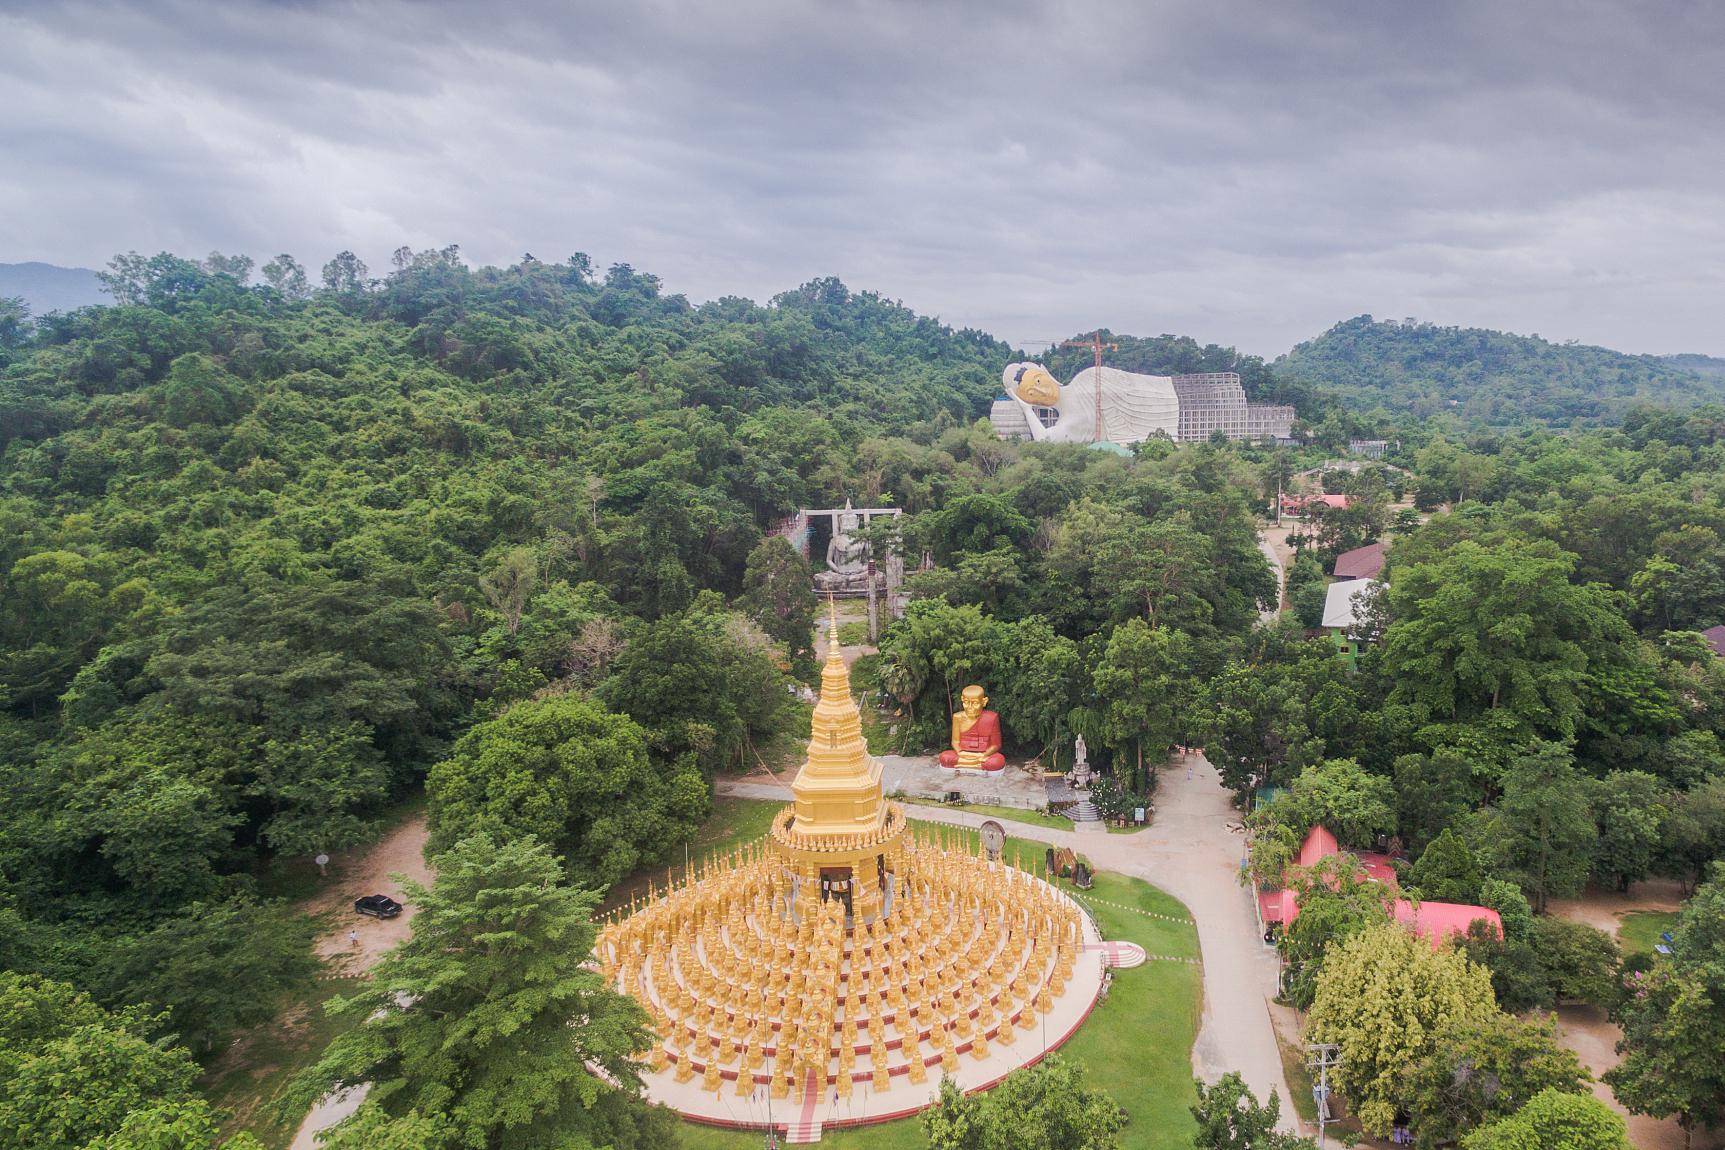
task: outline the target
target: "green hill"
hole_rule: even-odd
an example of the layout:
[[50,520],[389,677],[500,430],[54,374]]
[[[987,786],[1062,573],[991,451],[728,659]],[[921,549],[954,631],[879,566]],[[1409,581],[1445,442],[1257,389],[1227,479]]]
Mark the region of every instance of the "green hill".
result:
[[1635,356],[1604,348],[1481,329],[1382,321],[1363,315],[1338,324],[1315,339],[1299,345],[1271,366],[1276,376],[1327,390],[1357,409],[1378,407],[1425,416],[1447,410],[1470,422],[1504,426],[1536,421],[1559,425],[1590,425],[1616,422],[1630,408],[1641,403],[1681,407],[1725,398],[1725,378],[1691,370],[1690,357]]
[[1713,377],[1725,380],[1725,359],[1701,354],[1687,353],[1661,357],[1669,364],[1680,369],[1694,372],[1703,376]]

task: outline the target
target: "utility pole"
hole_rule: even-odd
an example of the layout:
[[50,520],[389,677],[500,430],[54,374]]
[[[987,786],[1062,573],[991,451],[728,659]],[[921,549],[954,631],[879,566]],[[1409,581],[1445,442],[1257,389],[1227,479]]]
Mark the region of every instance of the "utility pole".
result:
[[1324,1144],[1324,1132],[1328,1117],[1328,1106],[1329,1088],[1327,1082],[1328,1070],[1340,1064],[1339,1044],[1314,1044],[1306,1047],[1314,1059],[1307,1064],[1307,1069],[1316,1069],[1319,1073],[1319,1082],[1312,1088],[1318,1116],[1318,1143],[1321,1148]]

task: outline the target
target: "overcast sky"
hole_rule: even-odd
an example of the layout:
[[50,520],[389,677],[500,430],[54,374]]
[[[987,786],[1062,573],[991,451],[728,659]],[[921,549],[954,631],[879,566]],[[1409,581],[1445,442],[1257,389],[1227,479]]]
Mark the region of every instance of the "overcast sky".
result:
[[0,258],[100,267],[117,251],[292,253],[314,269],[345,247],[382,272],[394,247],[458,244],[473,263],[561,259],[576,250],[652,272],[689,297],[767,296],[825,274],[1021,344],[1103,325],[1131,334],[1182,333],[1272,356],[1359,312],[1527,332],[1645,352],[1725,350],[1725,4],[1492,1],[1484,3],[1116,3],[758,2],[326,3],[315,2],[0,3]]

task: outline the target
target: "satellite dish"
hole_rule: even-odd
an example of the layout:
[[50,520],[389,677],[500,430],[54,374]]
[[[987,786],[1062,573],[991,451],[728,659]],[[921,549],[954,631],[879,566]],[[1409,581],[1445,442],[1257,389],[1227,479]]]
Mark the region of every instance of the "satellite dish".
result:
[[998,859],[1001,855],[1004,846],[1005,836],[1004,828],[996,821],[991,819],[983,823],[979,829],[982,844],[990,860]]

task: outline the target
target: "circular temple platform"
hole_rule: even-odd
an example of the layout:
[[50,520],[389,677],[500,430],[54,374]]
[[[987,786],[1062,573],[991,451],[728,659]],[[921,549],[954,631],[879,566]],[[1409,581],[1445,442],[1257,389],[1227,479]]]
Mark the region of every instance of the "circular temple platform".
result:
[[950,1075],[966,1092],[989,1088],[1014,1069],[1033,1063],[1069,1039],[1090,1013],[1112,956],[1078,903],[1036,876],[911,833],[883,914],[870,924],[848,919],[839,900],[804,902],[770,852],[716,870],[607,929],[599,957],[609,979],[646,1005],[661,1033],[645,1078],[648,1096],[694,1121],[740,1128],[779,1127],[798,1140],[818,1139],[820,1129],[883,1122],[916,1113],[937,1097],[941,1076]]

